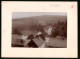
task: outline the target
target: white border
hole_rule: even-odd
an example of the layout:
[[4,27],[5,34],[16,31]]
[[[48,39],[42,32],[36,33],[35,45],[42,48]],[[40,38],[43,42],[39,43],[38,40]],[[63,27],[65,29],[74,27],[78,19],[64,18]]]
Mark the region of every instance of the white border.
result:
[[[55,58],[54,57],[60,58],[60,57],[64,58],[62,57],[68,57],[70,58],[75,57],[73,58],[77,57],[77,2],[21,2],[11,1],[13,2],[7,1],[2,1],[2,30],[1,34],[2,32],[1,45],[2,45],[1,48],[2,52],[1,50],[1,57],[43,57],[43,58],[47,57],[51,58],[51,57]],[[67,12],[67,20],[68,22],[67,37],[68,35],[67,40],[67,48],[12,48],[11,45],[11,36],[12,20],[12,12]],[[73,4],[73,8],[71,8],[72,6]],[[55,6],[58,5],[60,6]]]

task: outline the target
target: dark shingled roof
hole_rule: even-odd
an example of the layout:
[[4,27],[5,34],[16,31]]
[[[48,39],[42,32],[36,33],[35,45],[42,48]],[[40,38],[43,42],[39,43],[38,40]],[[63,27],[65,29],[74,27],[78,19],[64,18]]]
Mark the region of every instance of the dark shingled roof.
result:
[[30,35],[29,35],[27,39],[34,39],[34,35],[32,34]]

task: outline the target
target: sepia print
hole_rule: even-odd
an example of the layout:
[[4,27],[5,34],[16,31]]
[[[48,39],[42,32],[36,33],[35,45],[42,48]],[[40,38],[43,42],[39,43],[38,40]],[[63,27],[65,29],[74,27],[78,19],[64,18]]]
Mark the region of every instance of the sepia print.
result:
[[11,46],[14,47],[19,47],[34,48],[67,48],[67,13],[63,12],[13,12],[12,15],[12,35]]

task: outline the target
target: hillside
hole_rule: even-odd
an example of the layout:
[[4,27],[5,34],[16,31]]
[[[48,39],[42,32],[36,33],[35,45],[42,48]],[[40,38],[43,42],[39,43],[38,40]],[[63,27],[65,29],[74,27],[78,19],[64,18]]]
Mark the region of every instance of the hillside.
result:
[[55,16],[51,15],[43,15],[41,16],[35,16],[23,18],[12,19],[12,26],[13,30],[15,28],[22,29],[20,28],[25,29],[23,28],[28,29],[29,29],[29,28],[31,25],[36,24],[37,25],[39,21],[40,23],[40,20],[42,24],[48,23],[53,24],[57,22],[58,20],[63,21],[64,21],[68,18],[65,16],[61,16],[53,15]]

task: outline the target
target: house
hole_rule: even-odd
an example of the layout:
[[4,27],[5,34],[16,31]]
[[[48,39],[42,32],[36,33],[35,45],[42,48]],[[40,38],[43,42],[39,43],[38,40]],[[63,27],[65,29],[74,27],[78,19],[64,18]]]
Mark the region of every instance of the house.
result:
[[39,38],[39,37],[43,40],[45,40],[45,35],[43,34],[38,34],[40,35],[36,35],[35,38]]
[[22,35],[21,38],[24,42],[28,37],[27,35],[25,36],[26,35]]
[[32,34],[28,36],[27,39],[34,39],[34,35]]
[[21,39],[12,39],[12,41],[11,46],[14,47],[24,47],[24,41]]
[[27,36],[21,35],[20,37],[19,35],[15,36],[13,34],[12,43],[12,47],[32,47],[37,48],[41,46],[45,41],[45,36],[43,34],[39,34],[34,37],[33,34],[28,35],[30,36],[25,35]]
[[37,48],[39,46],[34,42],[36,41],[31,40],[27,45],[27,47],[33,48],[31,47]]
[[[27,45],[30,41],[31,43],[33,38],[34,40],[34,38],[33,34],[32,34],[28,36],[26,35],[27,36],[23,35],[18,36],[20,35],[13,35],[12,38],[13,36],[12,41],[12,47],[27,47]],[[34,45],[34,44],[33,43],[33,45]],[[32,46],[32,45],[31,44],[31,46]]]
[[41,36],[39,35],[43,33],[39,32],[35,35],[35,38],[39,38]]
[[25,42],[24,46],[27,47],[32,47],[36,48],[39,47],[44,43],[45,37],[41,32],[38,32],[34,37],[33,34],[29,35]]
[[33,40],[38,47],[40,47],[44,42],[42,38],[40,37],[38,38],[34,38]]
[[29,39],[26,39],[24,43],[24,47],[29,47],[28,43],[32,40]]
[[24,47],[24,43],[26,39],[28,36],[26,35],[27,36],[21,35],[13,34],[12,37],[12,44],[11,42],[13,48],[14,47]]
[[24,45],[26,47],[30,47],[37,48],[41,46],[44,42],[42,38],[40,36],[39,38],[29,39],[27,38]]

